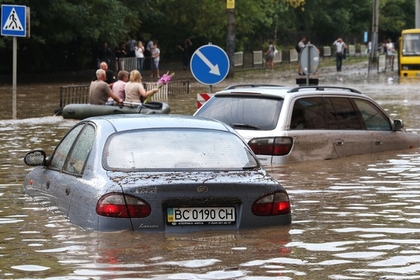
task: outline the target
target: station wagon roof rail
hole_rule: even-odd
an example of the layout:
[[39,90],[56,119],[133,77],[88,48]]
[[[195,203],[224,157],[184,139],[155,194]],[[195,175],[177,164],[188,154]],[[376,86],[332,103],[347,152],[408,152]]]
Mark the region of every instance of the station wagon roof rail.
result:
[[225,88],[224,90],[236,89],[236,88],[257,87],[284,87],[283,85],[273,84],[233,84],[235,85],[231,85]]
[[331,86],[299,86],[301,87],[296,87],[287,91],[290,93],[294,92],[298,92],[302,90],[306,90],[310,89],[318,91],[324,91],[330,89],[347,91],[351,91],[350,92],[362,94],[361,92],[352,88],[345,87]]

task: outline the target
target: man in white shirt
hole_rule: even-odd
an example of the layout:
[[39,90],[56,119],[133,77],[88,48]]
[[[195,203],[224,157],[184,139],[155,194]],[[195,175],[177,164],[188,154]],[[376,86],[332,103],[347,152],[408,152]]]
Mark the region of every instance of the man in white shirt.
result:
[[341,70],[343,57],[347,47],[346,45],[341,38],[339,38],[332,44],[336,46],[336,68],[339,73]]

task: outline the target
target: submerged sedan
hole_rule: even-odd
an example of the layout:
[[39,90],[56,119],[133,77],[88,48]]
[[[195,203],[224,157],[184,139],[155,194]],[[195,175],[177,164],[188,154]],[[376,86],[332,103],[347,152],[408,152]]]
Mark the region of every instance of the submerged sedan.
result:
[[252,151],[232,128],[219,121],[189,116],[165,115],[115,115],[85,119],[78,123],[69,131],[49,157],[41,149],[30,152],[23,158],[26,164],[36,167],[26,175],[24,186],[25,192],[50,210],[61,213],[73,223],[87,230],[108,231],[122,230],[145,231],[180,232],[203,230],[233,230],[268,226],[287,225],[291,223],[291,208],[287,192],[279,183],[268,175]]

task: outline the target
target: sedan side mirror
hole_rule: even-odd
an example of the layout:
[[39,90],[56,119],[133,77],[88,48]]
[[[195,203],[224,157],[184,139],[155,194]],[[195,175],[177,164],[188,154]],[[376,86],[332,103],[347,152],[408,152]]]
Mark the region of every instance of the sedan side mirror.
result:
[[395,120],[394,121],[393,130],[396,131],[397,131],[401,130],[404,126],[403,121],[401,119],[397,119]]
[[36,150],[29,152],[25,155],[24,160],[25,164],[29,165],[30,166],[36,166],[45,165],[46,159],[46,153],[42,150]]

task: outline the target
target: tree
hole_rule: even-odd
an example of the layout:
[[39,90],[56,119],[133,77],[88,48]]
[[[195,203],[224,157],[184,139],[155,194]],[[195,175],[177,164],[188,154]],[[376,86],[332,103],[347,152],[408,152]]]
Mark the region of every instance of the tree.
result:
[[[125,42],[132,38],[146,41],[154,37],[158,39],[162,50],[163,59],[176,59],[179,55],[177,47],[185,37],[190,37],[195,47],[211,42],[222,47],[226,45],[227,19],[226,0],[70,0],[0,0],[1,4],[16,4],[31,7],[31,38],[18,38],[18,71],[31,71],[94,67],[94,49],[106,40],[112,48],[121,42]],[[279,46],[289,47],[297,42],[300,34],[304,34],[318,44],[329,44],[339,36],[344,38],[348,37],[363,36],[363,32],[371,30],[372,12],[372,0],[354,0],[350,1],[328,0],[313,0],[309,1],[299,0],[237,0],[235,10],[235,51],[245,51],[260,50],[265,42],[272,40]],[[380,32],[385,36],[395,38],[404,29],[414,27],[414,0],[380,0]],[[12,37],[0,37],[0,54],[3,60],[0,66],[0,72],[8,72],[11,68]]]

